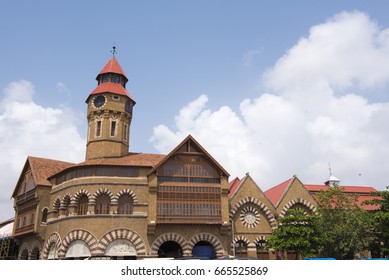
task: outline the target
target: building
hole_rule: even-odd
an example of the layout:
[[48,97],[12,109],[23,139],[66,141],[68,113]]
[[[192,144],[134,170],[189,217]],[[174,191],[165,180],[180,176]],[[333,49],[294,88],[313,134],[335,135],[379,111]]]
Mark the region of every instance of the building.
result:
[[189,257],[194,256],[216,258],[231,254],[250,258],[275,259],[275,253],[264,249],[266,239],[276,226],[276,218],[295,206],[304,207],[310,212],[315,212],[317,205],[314,196],[316,187],[304,186],[296,176],[264,193],[248,173],[243,179],[235,178],[229,182],[229,174],[190,134],[167,155],[129,152],[130,129],[136,101],[126,88],[128,80],[114,54],[96,77],[97,87],[86,97],[88,127],[85,162],[73,163],[28,156],[13,193],[15,213],[13,237],[19,247],[18,259],[80,259],[97,256],[108,256],[115,259],[140,259],[152,257]]

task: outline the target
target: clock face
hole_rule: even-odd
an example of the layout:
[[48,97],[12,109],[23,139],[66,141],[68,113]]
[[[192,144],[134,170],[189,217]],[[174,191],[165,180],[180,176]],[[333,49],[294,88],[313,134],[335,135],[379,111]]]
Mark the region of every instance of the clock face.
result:
[[100,108],[101,107],[105,104],[106,99],[103,95],[100,95],[96,96],[93,100],[93,104],[96,108]]

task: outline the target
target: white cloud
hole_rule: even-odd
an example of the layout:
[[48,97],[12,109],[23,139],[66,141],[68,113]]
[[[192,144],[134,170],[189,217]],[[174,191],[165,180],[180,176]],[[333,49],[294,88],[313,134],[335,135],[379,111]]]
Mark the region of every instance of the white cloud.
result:
[[28,155],[73,162],[78,162],[83,160],[85,156],[85,140],[82,138],[77,130],[77,120],[73,112],[67,108],[57,108],[43,107],[35,103],[33,99],[35,92],[33,84],[24,80],[10,83],[3,91],[4,96],[0,101],[0,148],[2,156],[0,163],[0,169],[4,171],[0,179],[0,184],[2,188],[0,196],[0,221],[9,218],[13,216],[13,211],[12,202],[10,198],[26,159]]
[[356,12],[344,12],[334,16],[325,23],[311,27],[308,37],[302,38],[269,69],[262,75],[262,81],[269,91],[254,99],[243,99],[240,105],[240,111],[236,113],[226,106],[214,111],[207,109],[208,96],[203,95],[183,108],[175,118],[176,127],[172,129],[163,124],[155,127],[151,141],[158,150],[165,153],[170,151],[180,141],[190,133],[230,172],[232,177],[242,177],[248,170],[262,189],[267,189],[296,174],[305,183],[323,183],[329,176],[328,163],[331,163],[332,170],[343,184],[360,185],[370,185],[382,190],[389,182],[389,148],[388,143],[389,103],[370,103],[368,94],[389,85],[389,29],[382,29],[364,13]]

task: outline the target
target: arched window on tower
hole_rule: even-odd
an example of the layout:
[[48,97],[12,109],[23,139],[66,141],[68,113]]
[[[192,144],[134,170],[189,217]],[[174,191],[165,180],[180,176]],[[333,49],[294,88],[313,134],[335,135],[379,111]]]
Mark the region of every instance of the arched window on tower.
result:
[[128,194],[121,195],[118,201],[118,214],[132,214],[133,212],[133,201],[132,197]]
[[116,122],[114,119],[112,122],[111,120],[111,124],[110,135],[111,137],[115,137],[116,135]]
[[106,194],[101,194],[96,200],[95,210],[95,214],[109,214],[110,210],[110,197]]
[[78,215],[86,215],[88,210],[88,198],[86,194],[82,194],[79,198],[78,203]]
[[48,213],[48,209],[46,208],[45,207],[42,213],[42,218],[41,223],[46,223],[47,221]]
[[101,127],[102,123],[101,120],[97,120],[99,121],[96,121],[96,132],[95,136],[98,137],[102,136],[101,135]]

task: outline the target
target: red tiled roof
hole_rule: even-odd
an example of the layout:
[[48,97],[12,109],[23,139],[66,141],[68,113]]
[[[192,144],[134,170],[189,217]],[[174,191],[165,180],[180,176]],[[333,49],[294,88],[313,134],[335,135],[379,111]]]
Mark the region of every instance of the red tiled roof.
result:
[[73,169],[82,166],[99,166],[103,165],[108,166],[121,166],[144,167],[148,167],[152,168],[157,164],[163,159],[165,158],[165,155],[159,154],[134,153],[133,153],[129,153],[128,155],[123,157],[101,158],[91,159],[69,167],[59,171],[54,175],[61,173],[66,170]]
[[274,206],[276,206],[279,201],[292,180],[294,178],[290,178],[282,183],[264,192],[266,196],[267,196]]
[[107,73],[113,73],[120,74],[126,77],[127,81],[128,79],[123,70],[117,60],[115,56],[111,56],[113,57],[111,58],[100,72],[99,75]]
[[[341,186],[344,192],[349,193],[369,193],[378,191],[376,189],[372,187],[362,186]],[[305,186],[309,192],[318,192],[322,190],[326,190],[330,187],[327,185],[320,185],[306,184]]]
[[240,185],[240,184],[242,180],[237,177],[236,178],[232,180],[229,184],[229,188],[228,199],[230,199],[236,191]]
[[31,167],[32,173],[36,181],[37,185],[50,186],[51,186],[51,184],[47,179],[52,175],[64,169],[74,165],[74,163],[65,162],[61,161],[43,158],[33,157],[29,156],[28,159],[29,162]]
[[127,166],[150,167],[154,167],[157,164],[163,159],[165,158],[165,155],[159,154],[136,153],[129,153],[128,155],[123,157],[101,158],[91,159],[77,164],[77,166],[94,165],[106,165]]
[[108,92],[117,94],[129,97],[130,99],[134,101],[133,97],[131,95],[121,84],[109,82],[105,82],[107,83],[101,83],[92,91],[90,95],[91,95]]
[[52,185],[48,179],[49,177],[66,168],[70,167],[75,164],[67,162],[43,158],[28,156],[25,165],[21,174],[19,178],[13,193],[12,196],[13,197],[17,195],[19,185],[21,181],[28,166],[30,166],[32,174],[36,184],[40,186],[46,186],[51,187]]
[[[379,209],[379,205],[362,205],[362,202],[369,200],[377,199],[381,199],[381,197],[379,196],[375,196],[370,193],[378,191],[374,188],[373,187],[359,186],[341,186],[341,189],[342,187],[344,193],[351,194],[357,194],[358,198],[357,203],[360,208],[367,210],[375,210]],[[331,187],[327,185],[304,185],[307,189],[316,200],[318,192],[327,190]]]

